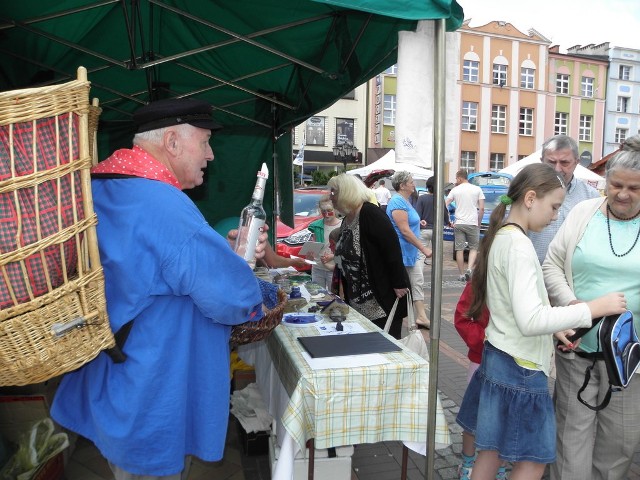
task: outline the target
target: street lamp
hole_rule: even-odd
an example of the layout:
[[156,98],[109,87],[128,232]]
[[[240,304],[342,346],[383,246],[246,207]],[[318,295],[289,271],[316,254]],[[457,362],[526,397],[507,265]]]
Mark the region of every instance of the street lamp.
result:
[[333,147],[333,153],[335,161],[342,161],[344,168],[345,173],[347,169],[347,164],[349,161],[353,163],[357,160],[358,156],[358,149],[353,144],[349,142],[347,142],[340,144]]

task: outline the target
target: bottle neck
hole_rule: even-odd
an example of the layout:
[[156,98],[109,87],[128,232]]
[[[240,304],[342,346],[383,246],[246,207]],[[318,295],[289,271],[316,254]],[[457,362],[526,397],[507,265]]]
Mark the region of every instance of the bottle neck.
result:
[[264,195],[264,191],[266,182],[266,178],[258,176],[253,194],[252,195],[252,201],[255,203],[262,203]]

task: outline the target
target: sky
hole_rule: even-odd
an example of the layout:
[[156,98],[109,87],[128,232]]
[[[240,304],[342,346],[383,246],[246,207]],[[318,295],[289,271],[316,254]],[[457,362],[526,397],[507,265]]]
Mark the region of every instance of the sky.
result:
[[471,18],[470,27],[478,27],[493,21],[501,20],[510,23],[526,35],[531,27],[550,40],[553,45],[560,45],[560,52],[566,53],[567,48],[577,45],[599,44],[607,41],[612,46],[617,46],[633,48],[640,50],[640,0],[533,0],[529,2],[518,0],[456,0],[463,7],[465,20]]

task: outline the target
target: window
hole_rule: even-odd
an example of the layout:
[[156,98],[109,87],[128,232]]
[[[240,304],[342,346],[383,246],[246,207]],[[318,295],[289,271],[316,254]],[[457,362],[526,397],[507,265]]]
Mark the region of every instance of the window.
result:
[[306,125],[306,141],[307,145],[325,145],[325,117],[314,117],[316,116],[308,118]]
[[476,168],[475,169],[476,163],[476,152],[468,151],[461,151],[460,169],[465,169],[469,173],[475,172]]
[[584,97],[591,98],[593,97],[594,89],[594,78],[590,77],[582,77],[581,90],[581,95]]
[[387,74],[393,75],[397,75],[397,64],[395,64],[385,70],[384,73]]
[[521,108],[520,113],[519,134],[522,135],[531,136],[533,133],[533,108]]
[[355,100],[355,89],[349,92],[342,97],[344,99]]
[[492,114],[491,129],[492,133],[506,133],[506,105],[492,105]]
[[493,63],[493,85],[505,86],[507,83],[507,65],[501,64],[497,64]]
[[477,83],[479,79],[479,62],[471,60],[464,60],[463,69],[463,81]]
[[592,117],[587,115],[580,115],[579,122],[579,141],[591,141]]
[[631,66],[621,65],[619,67],[619,79],[624,80],[630,80],[631,76]]
[[628,112],[629,101],[629,97],[619,96],[618,95],[617,102],[617,112],[621,112],[626,113]]
[[535,69],[522,67],[521,70],[521,76],[520,87],[524,89],[533,89],[534,85]]
[[466,130],[477,131],[477,119],[478,103],[474,102],[463,102],[462,115],[461,126],[462,130]]
[[620,128],[616,128],[615,132],[615,136],[614,139],[615,143],[620,144],[624,142],[626,140],[628,131],[627,129]]
[[569,74],[556,74],[556,93],[568,95],[569,93]]
[[490,157],[490,171],[498,171],[504,168],[504,162],[505,154],[501,153],[492,153]]
[[340,118],[336,118],[336,134],[335,145],[339,145],[346,144],[354,145],[354,119]]
[[383,121],[384,125],[395,125],[396,107],[396,95],[384,94],[384,110]]
[[567,135],[568,129],[568,113],[560,112],[556,112],[555,116],[554,129],[554,135]]

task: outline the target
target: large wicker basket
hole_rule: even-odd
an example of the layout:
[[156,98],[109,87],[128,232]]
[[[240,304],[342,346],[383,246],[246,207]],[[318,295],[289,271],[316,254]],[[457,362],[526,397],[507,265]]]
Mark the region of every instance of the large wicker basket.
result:
[[115,343],[107,318],[103,274],[98,251],[95,226],[97,222],[91,196],[89,170],[92,164],[89,138],[95,133],[89,131],[89,86],[85,68],[78,68],[78,79],[61,85],[5,92],[0,93],[0,385],[22,385],[40,382],[78,368]]
[[266,312],[262,319],[256,322],[248,322],[234,326],[231,333],[230,342],[232,346],[242,345],[263,340],[269,336],[273,330],[281,323],[283,316],[285,306],[287,302],[288,296],[281,288],[277,293],[278,303],[271,309]]

